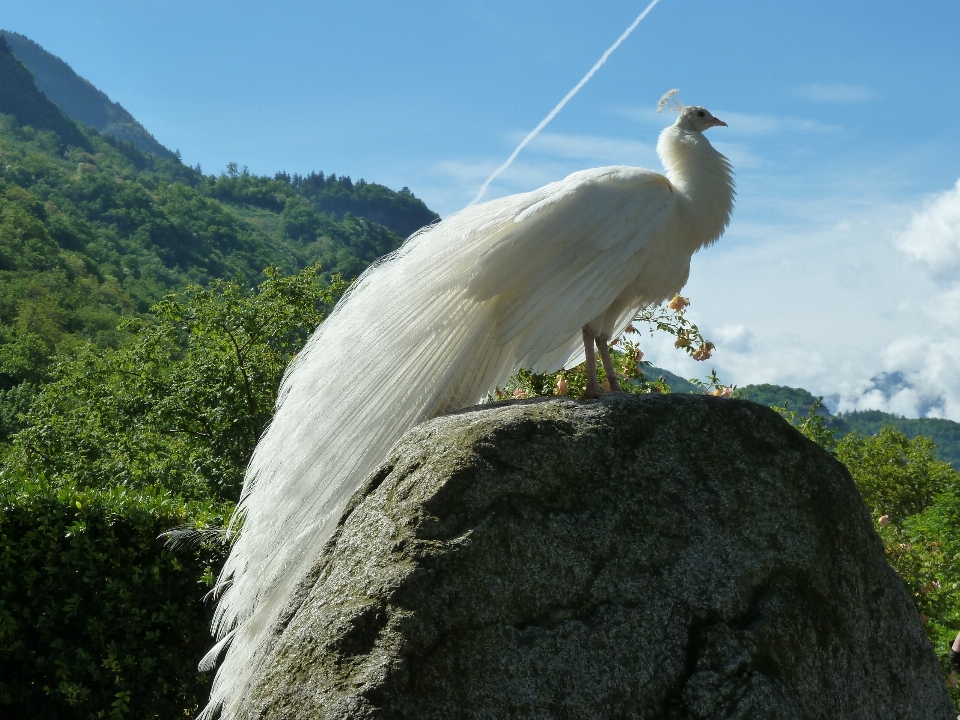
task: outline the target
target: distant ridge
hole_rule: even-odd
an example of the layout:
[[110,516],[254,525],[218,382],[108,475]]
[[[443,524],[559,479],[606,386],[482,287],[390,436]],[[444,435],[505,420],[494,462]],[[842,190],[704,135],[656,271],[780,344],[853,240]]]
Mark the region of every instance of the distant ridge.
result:
[[[936,456],[960,471],[960,423],[948,419],[934,418],[907,418],[877,410],[852,411],[833,414],[824,405],[817,411],[824,419],[829,428],[836,431],[838,438],[852,432],[865,436],[876,435],[883,426],[892,426],[911,439],[922,436],[932,439],[937,447]],[[817,399],[814,395],[805,389],[768,384],[755,384],[738,388],[734,396],[772,407],[784,407],[802,416],[806,416]],[[675,374],[660,367],[652,366],[643,369],[648,379],[662,378],[674,393],[690,393],[699,394],[702,390],[690,382]]]
[[6,40],[15,56],[32,72],[38,89],[68,116],[113,137],[130,142],[141,151],[153,153],[168,159],[174,158],[174,154],[155,139],[130,113],[87,80],[81,77],[65,62],[25,36],[11,31],[0,30],[0,36]]

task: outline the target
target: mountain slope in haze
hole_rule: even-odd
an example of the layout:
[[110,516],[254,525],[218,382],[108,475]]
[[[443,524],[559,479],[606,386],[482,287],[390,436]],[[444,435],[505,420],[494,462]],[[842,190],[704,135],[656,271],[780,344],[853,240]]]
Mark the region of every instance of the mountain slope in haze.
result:
[[90,126],[99,131],[129,142],[142,151],[153,153],[172,160],[174,154],[158,142],[131,114],[88,81],[80,76],[65,62],[25,36],[10,31],[0,30],[0,36],[6,40],[14,54],[33,74],[33,78],[39,90],[69,117]]
[[57,106],[36,90],[33,78],[27,68],[17,60],[4,38],[0,36],[0,113],[13,115],[21,125],[28,125],[40,130],[49,130],[55,132],[64,143],[90,149],[86,139],[73,123],[63,114]]

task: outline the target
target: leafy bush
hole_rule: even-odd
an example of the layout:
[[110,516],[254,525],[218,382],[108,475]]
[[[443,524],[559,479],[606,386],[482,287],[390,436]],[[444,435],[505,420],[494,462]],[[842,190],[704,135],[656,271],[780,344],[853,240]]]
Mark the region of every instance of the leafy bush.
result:
[[220,524],[229,506],[185,502],[161,491],[117,488],[106,490],[79,489],[26,478],[8,471],[0,479],[0,579],[0,716],[27,718],[167,718],[192,716],[204,701],[212,678],[197,671],[197,664],[209,644],[210,605],[202,601],[224,559],[223,550],[215,544],[169,552],[157,535],[188,520]]
[[282,372],[344,287],[337,279],[331,286],[318,281],[319,265],[285,277],[275,268],[267,268],[265,281],[252,290],[237,280],[215,282],[208,290],[195,285],[156,304],[149,319],[131,320],[124,325],[130,337],[116,349],[87,348],[61,360],[53,370],[54,379],[39,390],[3,461],[26,476],[41,473],[53,482],[92,488],[161,488],[190,499],[236,500],[247,462],[263,429],[270,420]]
[[157,536],[181,525],[222,527],[233,506],[251,452],[270,418],[283,370],[343,289],[342,282],[322,283],[317,265],[289,277],[270,267],[261,285],[251,289],[238,280],[191,287],[156,304],[149,318],[126,322],[127,339],[116,349],[88,347],[59,359],[50,382],[39,388],[26,382],[0,393],[0,419],[17,432],[0,460],[0,646],[0,716],[43,718],[163,718],[192,716],[208,697],[210,677],[196,672],[197,663],[209,646],[210,607],[201,601],[225,559],[226,547],[216,542],[169,551]]

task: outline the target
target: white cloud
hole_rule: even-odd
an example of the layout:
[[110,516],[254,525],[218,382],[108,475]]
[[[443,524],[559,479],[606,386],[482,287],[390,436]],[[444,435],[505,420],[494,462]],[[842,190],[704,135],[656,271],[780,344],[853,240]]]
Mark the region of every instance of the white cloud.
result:
[[[881,196],[868,203],[857,192],[845,197],[794,199],[775,221],[739,222],[737,214],[727,235],[716,246],[694,256],[690,281],[683,293],[692,299],[691,317],[718,349],[707,363],[693,363],[673,348],[669,338],[642,338],[649,360],[684,377],[704,376],[714,367],[723,381],[740,385],[766,383],[803,387],[817,395],[831,396],[832,409],[877,409],[909,416],[939,416],[960,420],[960,289],[938,287],[920,264],[906,262],[896,243],[900,230],[910,224],[911,206]],[[899,373],[900,383],[883,382]]]
[[932,275],[940,281],[955,283],[960,272],[960,179],[952,189],[942,193],[926,203],[922,210],[914,214],[907,229],[898,237],[898,246],[909,256],[926,264]]
[[722,325],[715,330],[712,337],[726,350],[738,353],[746,353],[752,350],[756,339],[753,333],[745,326],[741,324],[735,324],[731,325]]
[[850,383],[840,391],[840,410],[877,409],[913,417],[921,416],[942,417],[960,421],[960,254],[960,180],[956,186],[922,203],[921,208],[913,213],[905,229],[895,236],[895,246],[925,272],[928,281],[925,286],[913,288],[913,297],[903,302],[911,320],[911,329],[888,342],[881,355],[884,372],[865,381]]
[[797,94],[809,100],[817,102],[844,104],[856,104],[865,102],[876,97],[877,93],[865,86],[853,84],[805,84],[796,88]]
[[752,135],[763,135],[782,132],[835,132],[839,130],[839,126],[829,125],[816,120],[769,114],[760,114],[723,111],[717,111],[716,115],[728,123],[731,132]]
[[839,411],[875,409],[910,417],[943,417],[960,421],[960,341],[954,332],[946,336],[924,335],[908,335],[892,341],[882,355],[887,370],[865,381],[844,384],[840,389]]

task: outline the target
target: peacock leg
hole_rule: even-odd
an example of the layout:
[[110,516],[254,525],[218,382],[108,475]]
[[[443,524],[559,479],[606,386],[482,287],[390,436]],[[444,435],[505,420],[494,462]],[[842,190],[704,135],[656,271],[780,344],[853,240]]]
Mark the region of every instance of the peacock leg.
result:
[[583,392],[580,397],[581,400],[590,399],[596,399],[600,397],[600,389],[598,379],[596,353],[594,347],[596,336],[592,329],[585,325],[582,329],[582,333],[586,359],[586,371],[587,383]]
[[617,373],[613,365],[609,350],[607,338],[604,336],[596,336],[595,340],[603,365],[609,385],[610,391],[617,393],[622,392],[618,379]]

